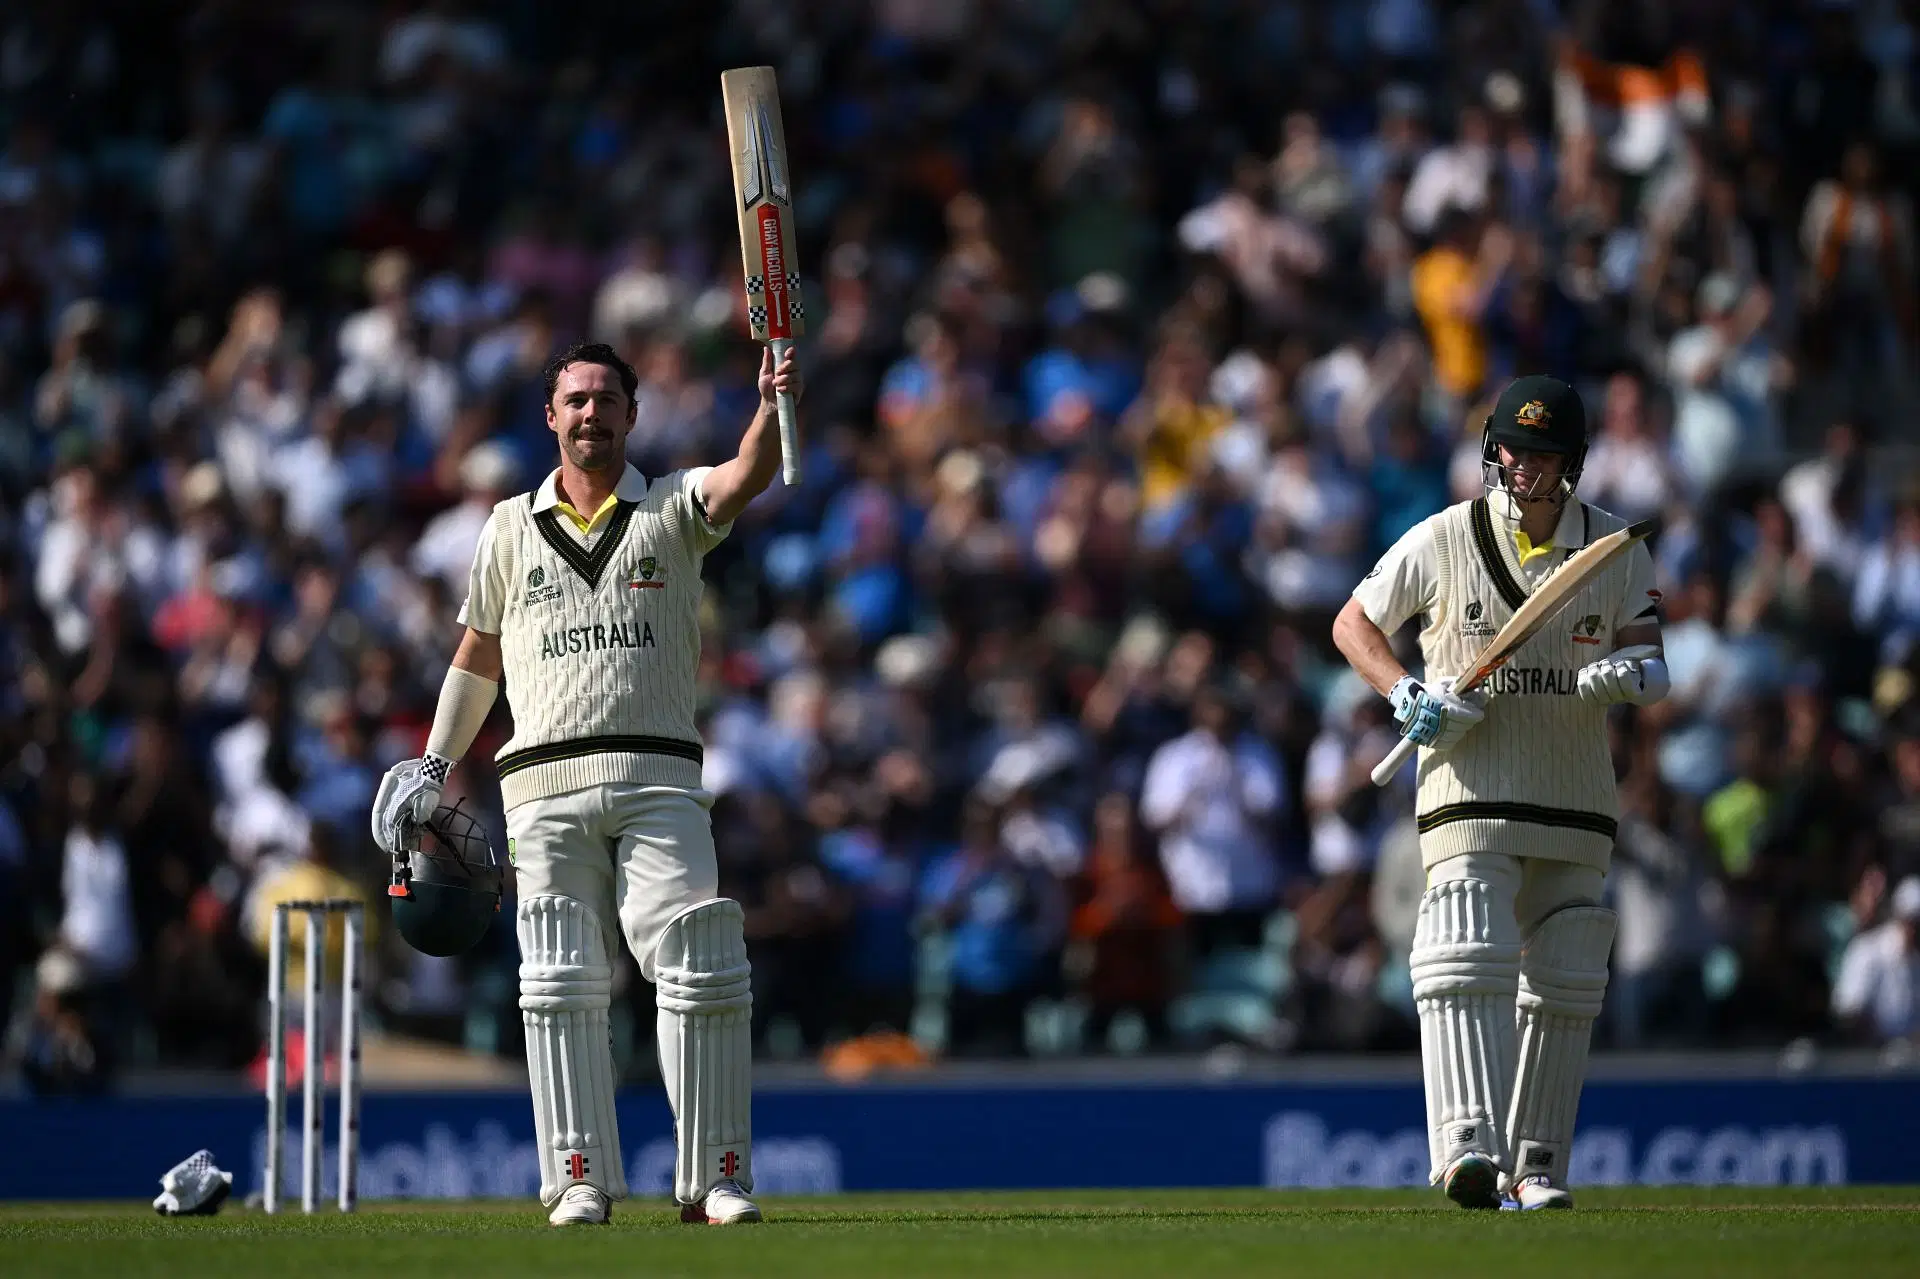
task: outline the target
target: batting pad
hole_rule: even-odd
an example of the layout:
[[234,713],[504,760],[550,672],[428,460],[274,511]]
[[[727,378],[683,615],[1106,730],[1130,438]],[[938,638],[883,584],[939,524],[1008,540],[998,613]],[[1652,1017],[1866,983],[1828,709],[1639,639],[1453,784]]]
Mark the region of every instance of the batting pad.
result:
[[603,932],[592,911],[582,902],[561,896],[537,896],[523,900],[518,907],[517,930],[521,950],[520,997],[542,1180],[540,1201],[550,1208],[570,1185],[584,1181],[617,1200],[628,1194],[614,1108],[615,1090],[608,1015],[612,970]]
[[1446,1167],[1464,1153],[1479,1152],[1505,1168],[1506,1147],[1503,1136],[1516,1057],[1514,1008],[1522,948],[1511,901],[1484,880],[1463,879],[1436,884],[1423,895],[1409,963],[1419,1019],[1431,1156],[1430,1180],[1437,1184]]
[[751,971],[744,944],[742,907],[732,899],[714,898],[688,907],[669,921],[655,950],[657,1031],[663,1076],[676,1119],[678,1143],[675,1194],[682,1204],[700,1204],[716,1181],[730,1177],[751,1193]]
[[1528,939],[1522,954],[1518,995],[1519,1057],[1509,1129],[1515,1156],[1512,1172],[1515,1178],[1545,1174],[1564,1187],[1568,1156],[1587,1064],[1592,1025],[1600,1011],[1608,979],[1607,963],[1616,928],[1616,913],[1602,906],[1566,906],[1548,916]]

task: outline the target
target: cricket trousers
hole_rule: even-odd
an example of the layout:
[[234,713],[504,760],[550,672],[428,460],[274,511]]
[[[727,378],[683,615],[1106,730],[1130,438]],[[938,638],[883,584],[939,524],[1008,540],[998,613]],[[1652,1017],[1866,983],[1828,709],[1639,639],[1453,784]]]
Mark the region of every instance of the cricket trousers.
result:
[[609,939],[619,931],[648,981],[655,981],[655,950],[667,923],[685,907],[718,895],[717,859],[710,821],[712,792],[630,783],[611,783],[523,803],[506,812],[510,859],[515,869],[519,900],[552,894],[586,904]]

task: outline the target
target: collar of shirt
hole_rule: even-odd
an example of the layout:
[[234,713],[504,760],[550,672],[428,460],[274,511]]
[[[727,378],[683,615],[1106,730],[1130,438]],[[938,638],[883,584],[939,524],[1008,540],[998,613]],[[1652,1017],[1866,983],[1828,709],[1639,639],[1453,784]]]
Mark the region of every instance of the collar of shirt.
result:
[[1570,494],[1563,506],[1556,529],[1549,540],[1536,545],[1519,527],[1520,519],[1520,504],[1504,489],[1497,489],[1489,494],[1489,508],[1502,522],[1514,540],[1520,563],[1524,565],[1533,558],[1547,553],[1558,547],[1572,551],[1586,545],[1588,523],[1583,504]]
[[583,535],[612,512],[619,501],[636,503],[644,498],[648,482],[630,462],[612,492],[589,519],[560,497],[558,486],[559,469],[550,472],[536,492],[532,508],[536,514],[551,509],[568,517]]

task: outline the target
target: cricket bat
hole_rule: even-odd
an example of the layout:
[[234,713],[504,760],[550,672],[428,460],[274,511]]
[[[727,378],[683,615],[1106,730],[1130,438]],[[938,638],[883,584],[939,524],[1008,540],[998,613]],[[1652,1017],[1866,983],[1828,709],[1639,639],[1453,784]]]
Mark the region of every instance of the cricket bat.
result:
[[[775,70],[767,66],[724,70],[721,82],[731,152],[749,324],[753,338],[770,346],[776,366],[805,330],[792,211],[793,191]],[[801,476],[796,406],[791,395],[781,393],[777,403],[784,483],[798,486]]]
[[[1453,685],[1456,692],[1472,691],[1515,655],[1520,648],[1535,635],[1611,561],[1653,532],[1654,522],[1645,520],[1597,539],[1568,558],[1515,610],[1511,618],[1485,645]],[[1371,777],[1376,786],[1385,786],[1419,747],[1411,740],[1403,737],[1389,754],[1372,770]]]

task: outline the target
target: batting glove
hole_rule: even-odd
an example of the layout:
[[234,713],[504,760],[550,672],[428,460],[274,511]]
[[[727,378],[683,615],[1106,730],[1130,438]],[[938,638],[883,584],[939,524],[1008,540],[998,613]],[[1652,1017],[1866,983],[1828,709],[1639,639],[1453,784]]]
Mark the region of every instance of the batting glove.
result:
[[216,1168],[209,1151],[203,1149],[184,1160],[166,1173],[161,1180],[163,1191],[154,1201],[154,1210],[163,1216],[214,1215],[231,1192],[233,1173]]
[[385,774],[377,791],[372,812],[372,833],[377,844],[390,855],[400,853],[406,844],[410,827],[424,824],[436,810],[452,761],[430,752],[425,757],[398,763]]
[[1577,693],[1583,699],[1594,704],[1606,706],[1622,703],[1648,705],[1663,699],[1670,689],[1670,678],[1659,647],[1651,645],[1637,645],[1619,650],[1580,669],[1577,676]]
[[1403,676],[1388,693],[1402,736],[1437,753],[1451,750],[1468,731],[1484,719],[1486,694],[1476,691],[1459,696],[1452,692],[1453,678],[1445,678],[1430,688],[1409,676]]

